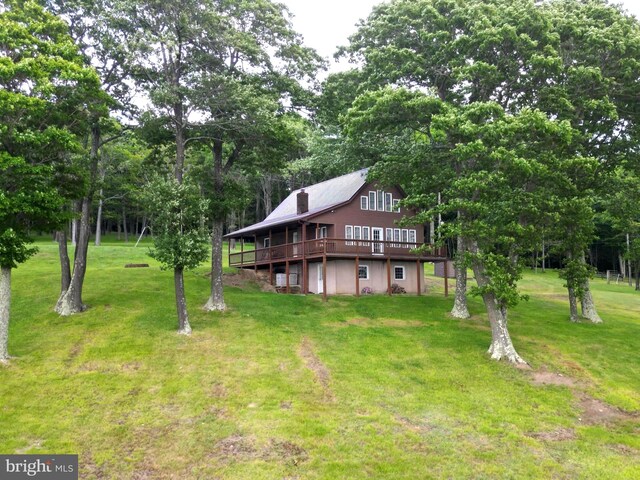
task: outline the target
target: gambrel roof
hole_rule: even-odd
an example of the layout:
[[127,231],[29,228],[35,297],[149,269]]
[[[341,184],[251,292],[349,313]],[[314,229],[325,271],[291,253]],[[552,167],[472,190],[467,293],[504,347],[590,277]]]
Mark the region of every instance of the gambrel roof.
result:
[[[368,168],[360,170],[294,191],[263,221],[228,234],[224,237],[235,237],[267,229],[275,226],[308,218],[350,201],[366,183]],[[297,214],[297,195],[303,190],[308,194],[309,208],[307,212],[301,214]]]

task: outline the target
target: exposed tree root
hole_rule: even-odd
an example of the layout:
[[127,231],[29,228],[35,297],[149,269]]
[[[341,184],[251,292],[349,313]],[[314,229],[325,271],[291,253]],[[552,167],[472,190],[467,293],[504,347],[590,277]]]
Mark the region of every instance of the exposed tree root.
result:
[[205,305],[203,306],[203,310],[207,311],[208,312],[212,312],[216,311],[219,312],[226,311],[226,305],[224,301],[220,302],[217,302],[210,298],[209,299]]

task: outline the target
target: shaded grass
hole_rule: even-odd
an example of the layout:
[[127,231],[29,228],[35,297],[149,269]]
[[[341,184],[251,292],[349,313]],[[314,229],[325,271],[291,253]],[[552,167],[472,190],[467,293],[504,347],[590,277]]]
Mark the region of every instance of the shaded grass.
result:
[[[154,261],[146,256],[147,248],[110,244],[91,249],[84,301],[92,307],[82,315],[62,319],[51,311],[59,290],[55,244],[42,241],[39,255],[15,271],[10,351],[16,357],[8,368],[0,369],[0,451],[79,453],[83,478],[223,478],[227,479],[315,478],[637,478],[640,474],[640,428],[636,417],[608,424],[585,425],[575,394],[566,387],[532,385],[529,372],[489,361],[485,353],[490,337],[480,302],[471,300],[472,320],[460,321],[447,317],[453,299],[444,299],[438,283],[427,297],[332,297],[324,304],[318,296],[290,296],[262,293],[256,285],[225,289],[229,312],[208,315],[199,309],[209,294],[205,268],[185,274],[193,334],[189,339],[177,335],[171,272],[162,272]],[[535,368],[561,372],[583,383],[588,394],[630,411],[640,409],[640,378],[637,355],[640,345],[640,296],[626,287],[594,282],[593,290],[605,325],[569,324],[562,283],[553,272],[526,275],[522,286],[533,298],[510,313],[510,327],[517,349]],[[324,386],[300,352],[303,341],[331,375]],[[547,441],[537,434],[563,429],[576,432],[563,441]],[[150,263],[150,269],[123,269],[124,263]]]

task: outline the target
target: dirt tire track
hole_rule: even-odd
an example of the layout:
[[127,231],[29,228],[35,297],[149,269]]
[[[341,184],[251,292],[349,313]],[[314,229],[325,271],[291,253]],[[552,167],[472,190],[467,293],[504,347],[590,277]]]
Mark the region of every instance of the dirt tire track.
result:
[[331,377],[330,372],[326,366],[322,362],[316,354],[313,345],[308,337],[304,337],[298,350],[298,353],[305,363],[307,368],[313,372],[316,382],[319,383],[323,391],[323,399],[326,401],[331,402],[335,401],[335,396],[331,388],[330,383]]

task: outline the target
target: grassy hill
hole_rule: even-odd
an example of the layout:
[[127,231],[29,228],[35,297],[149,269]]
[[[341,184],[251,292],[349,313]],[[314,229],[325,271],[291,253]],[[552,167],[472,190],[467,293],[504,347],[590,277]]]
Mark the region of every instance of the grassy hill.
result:
[[[225,290],[229,312],[209,315],[198,308],[207,300],[209,285],[205,268],[185,274],[193,336],[177,336],[172,273],[160,271],[143,246],[108,244],[91,250],[84,298],[91,310],[67,319],[52,312],[59,288],[57,249],[51,242],[40,242],[40,254],[15,271],[10,350],[15,357],[10,366],[0,369],[0,453],[79,453],[82,478],[97,479],[241,479],[604,478],[640,478],[640,295],[628,287],[594,281],[593,290],[604,325],[569,324],[562,283],[554,272],[527,275],[521,285],[533,297],[510,314],[510,328],[517,350],[533,367],[524,371],[487,359],[490,332],[478,299],[471,300],[472,320],[460,321],[447,317],[453,300],[443,298],[440,280],[428,279],[432,294],[421,297],[333,297],[325,304],[316,296],[288,296],[262,292],[254,283],[238,282]],[[149,269],[123,269],[130,262],[152,264]]]

